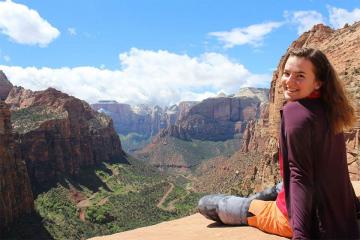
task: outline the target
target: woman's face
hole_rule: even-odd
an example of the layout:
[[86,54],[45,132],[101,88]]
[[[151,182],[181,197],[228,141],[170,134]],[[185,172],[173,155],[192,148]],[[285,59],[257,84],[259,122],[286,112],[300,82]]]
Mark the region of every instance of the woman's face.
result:
[[315,89],[320,89],[321,83],[316,80],[315,74],[313,69],[314,67],[312,63],[307,59],[302,57],[290,56],[287,61],[284,68],[283,74],[281,79],[284,92],[285,99],[289,101],[295,101],[304,98],[308,97]]

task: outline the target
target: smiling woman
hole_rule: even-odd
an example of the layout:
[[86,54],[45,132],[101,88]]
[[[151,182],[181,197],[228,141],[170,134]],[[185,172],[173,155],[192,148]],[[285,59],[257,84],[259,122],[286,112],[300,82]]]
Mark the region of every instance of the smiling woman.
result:
[[282,83],[284,90],[284,95],[285,99],[289,101],[293,101],[304,98],[308,96],[316,90],[320,89],[321,82],[317,80],[313,70],[313,66],[311,62],[305,58],[298,57],[294,56],[290,56],[285,65],[284,71],[282,77]]
[[360,210],[360,205],[350,181],[347,164],[345,143],[343,131],[346,127],[350,127],[355,121],[355,113],[344,92],[336,72],[324,54],[318,50],[309,48],[289,49],[281,68],[284,96],[287,102],[281,110],[281,127],[279,156],[280,170],[283,180],[283,186],[274,187],[246,198],[236,196],[218,195],[208,195],[200,199],[198,207],[200,213],[210,219],[230,225],[241,225],[245,224],[256,227],[266,232],[296,239],[359,239],[359,230],[357,224],[357,214]]

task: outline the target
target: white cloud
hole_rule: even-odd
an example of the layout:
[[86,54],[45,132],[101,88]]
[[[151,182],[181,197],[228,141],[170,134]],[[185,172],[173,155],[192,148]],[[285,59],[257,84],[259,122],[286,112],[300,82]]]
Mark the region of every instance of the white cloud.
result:
[[344,9],[328,6],[329,15],[329,19],[330,23],[335,29],[342,28],[346,23],[351,24],[355,22],[360,20],[360,9],[358,8],[352,9],[354,10],[350,12]]
[[67,29],[69,34],[73,36],[77,35],[76,29],[71,27]]
[[312,10],[310,11],[296,11],[292,12],[286,11],[284,12],[284,16],[288,21],[289,22],[295,25],[297,25],[297,31],[299,35],[300,35],[306,31],[310,30],[314,25],[325,22],[324,18],[321,13]]
[[227,94],[236,93],[240,87],[249,86],[269,87],[271,75],[257,75],[250,72],[242,65],[232,61],[225,56],[217,53],[206,53],[198,57],[191,57],[187,55],[180,55],[166,51],[149,51],[134,48],[127,52],[119,54],[121,69],[113,71],[105,69],[90,67],[62,68],[55,69],[47,68],[0,66],[13,84],[36,90],[41,90],[50,87],[54,87],[60,90],[92,103],[102,99],[111,99],[132,104],[145,103],[151,104],[168,105],[184,100],[200,100],[210,96],[214,96],[221,91]]
[[12,40],[20,44],[37,45],[44,47],[58,37],[60,33],[59,30],[49,24],[46,20],[41,17],[37,11],[28,8],[27,6],[10,1],[6,1],[4,2],[0,2],[0,29],[2,33],[6,35]]
[[217,32],[212,32],[208,34],[211,36],[217,37],[219,41],[223,42],[225,48],[231,48],[237,45],[242,45],[249,44],[256,47],[262,45],[264,39],[266,35],[270,33],[272,30],[278,28],[284,24],[281,22],[266,22],[268,23],[257,24],[251,25],[247,27],[243,28],[235,28],[229,31]]

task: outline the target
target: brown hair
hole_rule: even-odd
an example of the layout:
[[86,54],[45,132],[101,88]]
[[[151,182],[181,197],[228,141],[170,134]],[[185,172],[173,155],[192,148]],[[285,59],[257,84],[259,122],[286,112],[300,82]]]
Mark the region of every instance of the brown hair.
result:
[[321,98],[326,106],[326,113],[330,124],[331,130],[335,133],[339,133],[346,129],[351,127],[356,122],[356,118],[354,109],[346,95],[343,87],[336,71],[324,53],[318,49],[308,48],[294,48],[289,50],[285,56],[285,60],[281,68],[282,73],[287,60],[291,56],[302,57],[308,60],[313,64],[315,76],[317,81],[321,82],[320,92],[321,94]]

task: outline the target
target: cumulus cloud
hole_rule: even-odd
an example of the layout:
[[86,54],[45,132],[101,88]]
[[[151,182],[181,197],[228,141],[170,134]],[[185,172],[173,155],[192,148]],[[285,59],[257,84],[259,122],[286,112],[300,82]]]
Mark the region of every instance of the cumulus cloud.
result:
[[8,0],[4,2],[0,2],[0,29],[2,33],[6,35],[12,40],[20,44],[37,45],[44,47],[46,46],[60,35],[59,30],[54,27],[44,19],[40,16],[38,12],[34,10],[29,8],[25,5],[19,4]]
[[156,51],[149,51],[134,48],[127,52],[119,54],[120,70],[112,70],[90,67],[62,68],[55,69],[47,68],[0,66],[13,84],[36,90],[41,90],[50,87],[54,87],[60,90],[92,103],[102,99],[112,99],[122,102],[133,104],[145,103],[150,104],[157,104],[163,106],[173,104],[183,100],[201,100],[207,97],[214,96],[221,91],[227,94],[236,93],[242,86],[269,87],[271,75],[261,75],[253,74],[241,64],[232,61],[225,56],[217,53],[206,53],[198,57],[191,57],[187,55],[181,55],[162,50]]
[[325,23],[325,20],[321,13],[311,10],[309,11],[296,11],[292,12],[286,11],[284,13],[284,17],[292,24],[297,25],[297,31],[299,35],[309,30],[315,25],[321,23]]
[[330,23],[334,28],[339,29],[337,28],[342,28],[346,23],[351,24],[355,22],[360,20],[360,9],[358,8],[353,9],[353,11],[350,11],[350,12],[344,9],[328,6],[329,15],[329,19]]
[[265,37],[268,34],[273,30],[283,25],[283,22],[266,22],[268,23],[257,24],[251,25],[247,27],[243,28],[235,28],[229,31],[217,32],[212,32],[208,35],[215,37],[220,41],[224,43],[224,48],[231,48],[237,45],[242,45],[249,44],[256,47],[262,45]]

